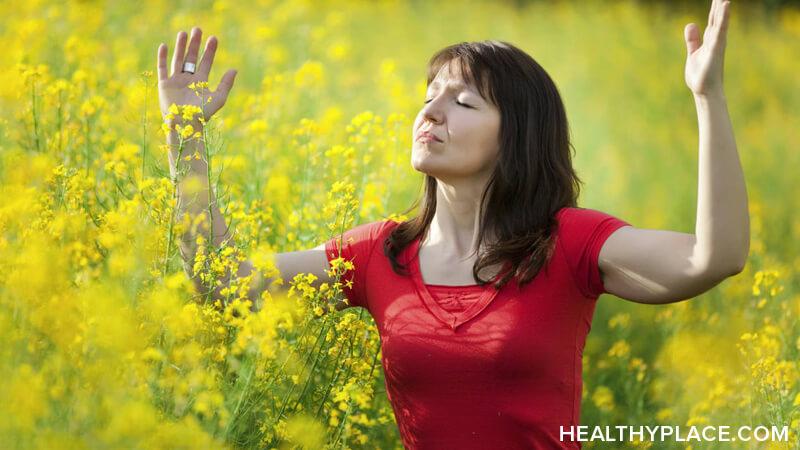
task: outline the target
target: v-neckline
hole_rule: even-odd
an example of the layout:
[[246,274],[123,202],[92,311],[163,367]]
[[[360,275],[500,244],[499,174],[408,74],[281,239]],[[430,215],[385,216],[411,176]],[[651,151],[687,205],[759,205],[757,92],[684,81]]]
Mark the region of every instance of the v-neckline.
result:
[[[411,262],[411,276],[414,282],[416,288],[425,305],[436,318],[452,330],[455,331],[457,327],[471,320],[483,311],[491,302],[500,291],[494,288],[491,283],[487,283],[481,296],[475,301],[465,310],[455,314],[448,311],[439,304],[430,292],[427,287],[421,273],[419,254],[420,243],[421,239],[417,237],[410,247],[411,254],[410,258]],[[500,274],[496,275],[491,281],[495,281],[505,271],[501,271]],[[468,288],[475,285],[455,286],[460,287]]]

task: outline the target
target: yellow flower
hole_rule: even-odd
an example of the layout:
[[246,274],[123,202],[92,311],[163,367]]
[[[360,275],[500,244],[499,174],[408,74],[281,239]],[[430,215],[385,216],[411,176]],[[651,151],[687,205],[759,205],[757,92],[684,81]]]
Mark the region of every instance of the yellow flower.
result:
[[674,416],[674,411],[670,408],[663,408],[659,410],[658,410],[656,414],[656,419],[660,422],[667,422],[673,420]]
[[208,90],[209,85],[207,81],[197,81],[199,82],[194,82],[188,85],[188,87],[194,91],[197,95],[200,95],[203,91]]
[[596,407],[602,411],[607,412],[613,410],[615,405],[614,401],[614,397],[612,391],[608,387],[604,386],[599,386],[595,391],[592,396],[592,400]]
[[193,135],[194,131],[194,130],[191,124],[187,124],[187,125],[183,127],[179,130],[180,134],[183,139],[187,139],[191,137]]
[[630,352],[630,348],[625,340],[617,340],[612,346],[610,350],[609,348],[608,355],[610,356],[623,358],[627,356]]
[[193,120],[195,116],[202,116],[202,109],[195,105],[183,105],[182,113],[182,117],[184,121],[189,121]]
[[350,45],[346,42],[336,42],[329,47],[327,53],[328,58],[334,61],[339,61],[343,60],[349,56],[350,52]]
[[302,88],[315,87],[321,85],[324,80],[324,68],[321,63],[314,61],[306,61],[295,73],[294,77],[295,87]]
[[628,328],[630,321],[630,313],[618,313],[613,316],[609,321],[609,328]]
[[292,417],[287,421],[285,431],[287,441],[291,443],[300,445],[301,448],[311,449],[322,448],[325,440],[325,428],[314,418],[303,413],[300,413]]

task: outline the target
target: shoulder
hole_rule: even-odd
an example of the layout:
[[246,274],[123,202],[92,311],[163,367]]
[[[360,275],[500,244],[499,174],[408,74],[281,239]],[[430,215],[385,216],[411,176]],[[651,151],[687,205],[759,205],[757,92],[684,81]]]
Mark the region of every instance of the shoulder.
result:
[[631,225],[626,221],[621,219],[616,216],[596,209],[576,207],[564,207],[556,213],[557,223],[557,241],[571,254],[579,254],[584,253],[588,250],[593,250],[597,247],[601,246],[607,237],[619,228]]
[[605,291],[601,277],[599,266],[599,255],[606,240],[615,232],[621,228],[631,224],[611,214],[591,208],[567,207],[557,212],[558,231],[556,240],[563,251],[576,284],[585,297],[595,298]]
[[335,227],[331,230],[336,235],[342,234],[346,236],[349,235],[354,235],[374,237],[391,231],[398,223],[389,219],[382,219],[380,220],[373,221],[356,225],[341,233]]
[[342,245],[356,246],[364,251],[370,251],[378,242],[382,242],[394,228],[398,223],[392,220],[387,219],[383,219],[360,224],[343,231],[334,228],[331,230],[334,234],[329,240],[331,247],[340,240]]
[[565,207],[556,212],[556,218],[559,230],[562,230],[567,233],[572,233],[592,230],[598,226],[607,223],[628,223],[613,215],[596,209],[577,207]]
[[556,218],[563,221],[568,222],[582,221],[596,219],[602,219],[608,217],[612,217],[611,215],[602,211],[590,208],[578,207],[562,207],[556,214]]
[[358,226],[363,232],[368,233],[371,239],[377,241],[382,241],[401,223],[391,219],[382,219],[366,223]]

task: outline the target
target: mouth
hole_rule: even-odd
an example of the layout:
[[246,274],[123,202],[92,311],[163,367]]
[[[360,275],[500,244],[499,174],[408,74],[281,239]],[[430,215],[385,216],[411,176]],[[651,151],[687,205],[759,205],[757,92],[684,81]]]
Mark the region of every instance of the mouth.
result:
[[443,142],[443,140],[439,138],[434,134],[427,131],[422,131],[424,132],[419,133],[417,139],[417,141],[426,142],[434,141],[439,143]]

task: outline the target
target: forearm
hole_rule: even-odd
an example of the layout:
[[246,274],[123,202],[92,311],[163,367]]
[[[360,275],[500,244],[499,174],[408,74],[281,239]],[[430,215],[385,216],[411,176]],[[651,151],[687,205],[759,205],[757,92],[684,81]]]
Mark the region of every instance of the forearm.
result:
[[710,268],[720,270],[729,274],[735,273],[745,265],[749,251],[749,218],[748,203],[744,176],[740,162],[724,93],[720,92],[713,95],[699,96],[695,95],[699,129],[699,165],[696,234],[699,257]]
[[[186,219],[190,225],[184,229],[177,240],[185,271],[192,280],[198,292],[204,295],[208,294],[215,300],[224,298],[221,291],[230,285],[231,271],[226,271],[212,291],[208,292],[199,276],[195,276],[193,269],[198,250],[197,236],[202,235],[205,239],[207,250],[212,242],[214,250],[226,246],[233,247],[232,230],[229,229],[217,203],[213,190],[209,184],[208,166],[206,161],[204,145],[200,139],[185,140],[181,146],[177,133],[173,131],[166,136],[169,147],[170,173],[173,181],[176,185],[177,200],[175,221],[179,223]],[[249,274],[248,270],[245,274],[241,267],[236,275],[241,276]],[[188,155],[189,161],[184,160]],[[199,159],[193,155],[200,155]],[[195,124],[196,131],[199,125]]]

